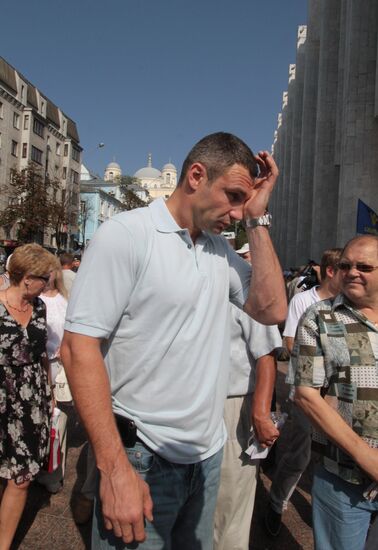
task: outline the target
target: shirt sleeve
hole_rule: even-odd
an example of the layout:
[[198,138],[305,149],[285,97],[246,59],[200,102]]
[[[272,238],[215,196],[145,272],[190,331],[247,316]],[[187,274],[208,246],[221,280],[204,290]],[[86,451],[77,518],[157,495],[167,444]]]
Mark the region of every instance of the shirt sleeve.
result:
[[294,386],[304,386],[318,388],[328,386],[325,368],[324,356],[320,340],[320,333],[315,313],[312,307],[301,319],[299,323],[293,350],[290,362],[290,367],[294,380]]
[[295,295],[289,302],[287,318],[285,323],[285,327],[283,332],[283,336],[291,337],[294,338],[295,336],[299,320],[302,315],[304,310],[301,302],[300,295]]
[[116,327],[127,305],[135,284],[136,275],[138,267],[138,255],[136,251],[136,242],[141,242],[144,238],[135,239],[126,226],[115,219],[111,219],[103,224],[95,234],[85,252],[74,282],[67,310],[65,330],[99,338],[108,338]]

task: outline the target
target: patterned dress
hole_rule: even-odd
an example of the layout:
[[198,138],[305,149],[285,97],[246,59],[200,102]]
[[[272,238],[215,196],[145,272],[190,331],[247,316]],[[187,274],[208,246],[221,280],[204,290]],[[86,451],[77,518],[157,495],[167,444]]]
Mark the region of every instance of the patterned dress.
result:
[[39,298],[35,298],[31,320],[26,328],[22,327],[8,312],[4,305],[0,302],[0,478],[11,479],[18,483],[30,480],[35,477],[46,461],[49,437],[51,409],[50,387],[48,382],[46,369],[42,360],[46,355],[46,312],[44,303]]

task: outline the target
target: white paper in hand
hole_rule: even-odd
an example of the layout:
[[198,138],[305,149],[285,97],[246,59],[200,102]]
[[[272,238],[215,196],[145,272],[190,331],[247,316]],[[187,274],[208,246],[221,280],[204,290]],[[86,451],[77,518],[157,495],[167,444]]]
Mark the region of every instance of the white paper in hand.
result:
[[[265,448],[261,446],[255,436],[254,430],[252,426],[251,428],[251,435],[248,441],[248,448],[244,451],[252,460],[258,459],[262,459],[266,458],[271,448],[270,446]],[[271,412],[271,418],[276,428],[277,428],[279,431],[284,424],[287,418],[287,413]]]

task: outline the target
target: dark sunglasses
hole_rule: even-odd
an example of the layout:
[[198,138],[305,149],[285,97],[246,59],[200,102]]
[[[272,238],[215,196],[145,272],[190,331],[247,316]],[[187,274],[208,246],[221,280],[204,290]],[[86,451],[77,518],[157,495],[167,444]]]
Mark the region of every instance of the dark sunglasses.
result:
[[338,267],[341,271],[345,272],[349,272],[350,270],[354,268],[358,271],[364,273],[369,273],[373,271],[378,268],[378,266],[374,266],[367,264],[362,263],[358,263],[352,264],[348,262],[339,262]]
[[39,279],[43,280],[46,284],[49,282],[50,276],[48,275],[42,276],[44,275],[32,275],[33,278]]

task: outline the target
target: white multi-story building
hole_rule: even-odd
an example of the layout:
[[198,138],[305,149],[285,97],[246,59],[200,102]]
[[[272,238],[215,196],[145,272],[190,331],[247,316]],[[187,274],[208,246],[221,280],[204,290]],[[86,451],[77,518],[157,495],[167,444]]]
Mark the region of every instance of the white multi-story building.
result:
[[[44,177],[61,180],[61,202],[66,202],[68,211],[67,223],[62,229],[65,247],[73,248],[78,232],[78,216],[80,205],[79,183],[80,183],[81,148],[76,123],[13,67],[0,57],[0,186],[2,190],[0,197],[0,211],[8,207],[9,195],[4,190],[10,181],[13,170],[20,171],[26,168],[31,160],[39,166]],[[16,228],[10,230],[0,227],[0,239],[16,239]],[[55,236],[51,232],[45,231],[42,244],[56,246]]]

